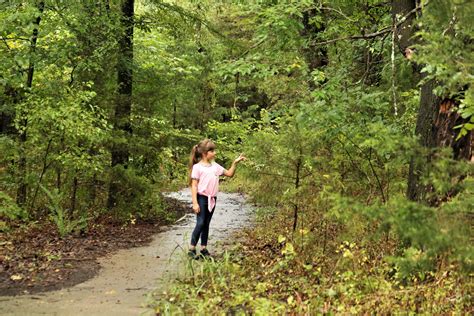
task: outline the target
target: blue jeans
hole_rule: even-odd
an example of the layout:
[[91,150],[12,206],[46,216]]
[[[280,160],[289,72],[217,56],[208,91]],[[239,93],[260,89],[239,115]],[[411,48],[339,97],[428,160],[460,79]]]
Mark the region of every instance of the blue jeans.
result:
[[208,237],[209,233],[209,227],[215,207],[215,205],[211,212],[209,212],[208,207],[208,197],[203,195],[197,194],[197,198],[200,209],[200,212],[196,216],[197,220],[196,225],[192,234],[191,241],[191,246],[196,246],[200,237],[201,239],[201,246],[207,246]]

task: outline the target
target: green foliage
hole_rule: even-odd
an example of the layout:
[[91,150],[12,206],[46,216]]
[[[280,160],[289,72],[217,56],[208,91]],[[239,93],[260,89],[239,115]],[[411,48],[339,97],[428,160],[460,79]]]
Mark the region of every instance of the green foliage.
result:
[[[218,161],[226,166],[242,151],[249,159],[239,167],[236,178],[226,183],[227,188],[247,191],[253,201],[265,206],[254,238],[261,248],[248,249],[249,260],[238,258],[239,249],[219,262],[207,263],[157,306],[162,313],[270,313],[392,313],[392,307],[401,312],[443,313],[466,310],[466,296],[455,288],[472,269],[473,250],[470,244],[473,201],[472,164],[455,161],[450,151],[420,149],[414,136],[420,97],[417,75],[413,71],[412,60],[422,65],[423,79],[440,83],[435,92],[458,103],[457,140],[467,136],[474,125],[473,92],[472,3],[450,0],[430,1],[415,20],[420,41],[410,62],[391,43],[392,18],[385,1],[249,1],[230,3],[215,1],[171,1],[136,1],[133,60],[128,64],[133,71],[133,102],[129,121],[130,133],[114,129],[117,98],[116,62],[121,58],[119,42],[123,34],[120,6],[117,2],[47,2],[38,27],[34,22],[40,14],[36,1],[10,1],[0,4],[0,111],[1,116],[0,159],[1,217],[10,220],[37,220],[47,207],[62,236],[80,228],[89,220],[105,214],[109,185],[120,183],[113,215],[120,220],[160,218],[170,220],[170,213],[164,213],[158,192],[185,184],[190,148],[205,136],[213,139],[218,147]],[[429,158],[421,178],[432,206],[411,202],[404,197],[410,162]],[[113,146],[127,149],[129,156],[125,164],[110,168]],[[14,202],[22,181],[27,184],[27,202],[21,209]],[[35,50],[30,41],[35,27],[39,29]],[[34,67],[31,87],[26,86],[30,65]]]
[[[1,136],[2,153],[0,186],[10,197],[14,196],[21,178],[28,185],[26,208],[33,219],[39,217],[48,199],[40,185],[52,192],[57,189],[63,194],[62,207],[69,207],[81,214],[100,216],[105,208],[108,186],[115,176],[131,181],[126,187],[137,186],[147,194],[141,203],[139,194],[124,194],[132,200],[121,199],[121,207],[126,219],[127,214],[137,212],[139,217],[167,216],[154,196],[159,189],[171,182],[183,183],[187,158],[191,144],[198,140],[194,127],[204,127],[199,120],[190,116],[189,110],[199,103],[194,92],[201,88],[200,77],[203,72],[203,56],[197,51],[200,45],[193,37],[195,18],[184,18],[187,12],[178,6],[167,7],[161,2],[141,2],[137,11],[135,44],[134,77],[139,84],[134,85],[134,106],[131,114],[132,136],[112,132],[116,94],[116,70],[114,63],[119,53],[117,49],[122,30],[120,24],[120,5],[101,3],[93,6],[86,2],[62,4],[49,1],[41,15],[36,50],[32,51],[30,43],[35,21],[39,14],[36,2],[10,2],[2,4],[0,35],[2,40],[0,47],[2,76],[0,76],[0,98],[2,131],[7,130],[11,133],[26,132],[26,142],[20,142],[15,135]],[[112,144],[126,146],[130,151],[129,166],[134,170],[128,177],[109,169]],[[28,66],[35,65],[32,88],[25,89]],[[19,170],[18,163],[22,152],[27,158],[26,170]],[[6,114],[10,120],[4,120]]]
[[[418,146],[413,134],[419,103],[419,92],[415,89],[411,66],[401,56],[391,60],[389,43],[384,39],[355,42],[337,41],[327,49],[329,65],[311,72],[307,71],[309,61],[295,47],[303,48],[301,32],[303,25],[294,22],[301,18],[301,14],[289,12],[297,7],[296,12],[306,12],[306,4],[276,4],[259,3],[247,10],[229,8],[229,17],[242,27],[241,42],[251,48],[219,65],[219,74],[224,77],[223,96],[233,100],[234,107],[245,104],[247,96],[238,92],[251,85],[269,97],[271,107],[262,102],[238,110],[232,109],[231,122],[211,122],[207,130],[224,150],[223,157],[230,157],[236,148],[245,152],[249,158],[237,175],[239,186],[251,194],[253,200],[272,209],[261,217],[265,231],[252,239],[273,250],[244,265],[248,275],[233,271],[228,273],[245,279],[236,285],[240,292],[228,296],[229,305],[219,301],[218,307],[210,306],[192,295],[195,288],[210,290],[203,297],[234,293],[228,286],[224,288],[212,280],[205,282],[206,273],[194,286],[186,283],[159,301],[160,311],[213,312],[228,309],[249,313],[258,310],[252,302],[260,302],[259,291],[266,292],[265,304],[271,312],[281,309],[305,313],[310,303],[320,311],[329,304],[334,312],[393,311],[393,307],[400,312],[418,311],[433,312],[465,309],[467,297],[460,298],[457,307],[451,306],[446,299],[452,293],[454,281],[442,288],[430,287],[447,270],[458,269],[460,280],[470,269],[472,250],[469,243],[465,213],[473,207],[467,195],[472,189],[472,184],[466,176],[472,173],[468,164],[453,160],[450,152],[434,154],[423,181],[432,188],[431,199],[445,198],[436,208],[409,201],[404,197],[409,163],[413,156],[425,157],[427,153]],[[373,33],[390,25],[390,12],[375,2],[365,5],[342,2],[323,4],[329,7],[331,22],[316,35],[316,41],[360,34],[360,28]],[[316,273],[303,279],[319,289],[306,292],[309,297],[301,303],[296,296],[288,293],[293,288],[306,288],[292,277],[282,283],[280,296],[273,297],[274,291],[259,283],[256,287],[246,288],[244,283],[257,278],[251,271],[259,268],[263,258],[274,259],[278,252],[281,256],[263,269],[260,279],[268,271],[272,271],[272,282],[277,283],[294,266]],[[445,41],[430,37],[425,48],[419,46],[419,60],[427,64],[449,59],[454,68],[445,73],[438,73],[438,81],[460,69],[450,49],[435,58],[424,55],[431,44],[441,46]],[[458,76],[445,86],[456,92],[467,83]],[[380,305],[370,300],[371,295],[383,296],[387,303]],[[295,233],[290,234],[296,208],[298,212],[298,225]],[[425,297],[415,289],[420,282],[429,288]],[[253,32],[248,27],[248,22],[260,20],[260,27]],[[470,60],[470,50],[459,46],[459,54]],[[324,25],[326,17],[315,16],[313,23]],[[386,93],[394,86],[398,110],[395,114],[394,95]],[[270,34],[270,26],[285,29],[279,33]],[[462,103],[469,99],[469,89],[465,95],[457,96]],[[433,297],[442,302],[439,306],[429,303]],[[279,228],[265,226],[272,222],[278,222]],[[315,264],[323,268],[323,273],[314,270]],[[313,89],[301,83],[313,81]],[[358,240],[357,245],[350,242],[346,245],[345,240]],[[366,60],[373,60],[381,64],[376,66]],[[277,309],[272,309],[272,302],[278,302]],[[325,257],[325,262],[310,263]],[[300,85],[292,85],[295,78]]]
[[170,214],[163,212],[164,209],[159,194],[154,188],[150,181],[146,176],[138,174],[136,170],[132,168],[125,169],[120,166],[116,166],[111,172],[112,181],[126,185],[121,186],[118,193],[118,198],[114,207],[114,214],[115,218],[125,221],[132,216],[145,220],[162,219],[166,221],[170,219]]
[[40,184],[40,188],[42,189],[49,199],[50,203],[48,207],[51,213],[50,216],[51,219],[57,227],[59,235],[63,237],[67,235],[76,230],[81,230],[87,227],[87,217],[81,217],[77,219],[71,219],[70,217],[61,205],[62,200],[63,198],[61,194],[56,191],[51,192],[46,188]]
[[427,74],[426,80],[434,79],[441,84],[434,90],[438,95],[454,99],[459,102],[459,108],[457,109],[464,120],[463,124],[459,125],[460,131],[458,135],[458,139],[467,135],[474,127],[474,108],[473,87],[474,83],[472,75],[474,68],[474,47],[472,41],[474,34],[474,29],[471,16],[474,12],[474,4],[470,2],[462,2],[450,0],[443,0],[426,6],[419,23],[422,27],[417,35],[424,41],[418,46],[419,51],[415,56],[417,61],[425,66],[422,71]]
[[4,218],[12,220],[20,220],[24,221],[28,220],[28,215],[26,211],[22,208],[18,206],[14,200],[7,194],[1,191],[0,192],[0,218],[4,219]]
[[[259,223],[254,232],[248,232],[243,244],[236,245],[216,260],[207,260],[203,262],[187,262],[187,274],[180,281],[162,293],[154,293],[149,303],[156,312],[164,315],[187,314],[213,314],[229,311],[242,314],[299,314],[344,313],[358,314],[367,312],[376,313],[443,313],[455,311],[461,313],[468,308],[470,296],[466,290],[468,286],[456,271],[450,269],[446,274],[423,273],[411,279],[413,285],[403,284],[390,276],[397,273],[385,263],[378,262],[376,253],[372,252],[372,247],[378,248],[375,244],[363,246],[355,242],[344,241],[339,244],[336,250],[323,257],[313,254],[307,259],[303,251],[292,247],[286,237],[272,235],[269,239],[269,232],[281,230],[281,221],[285,221],[283,214],[279,214],[274,217],[274,221]],[[413,256],[417,256],[417,251],[407,250]]]

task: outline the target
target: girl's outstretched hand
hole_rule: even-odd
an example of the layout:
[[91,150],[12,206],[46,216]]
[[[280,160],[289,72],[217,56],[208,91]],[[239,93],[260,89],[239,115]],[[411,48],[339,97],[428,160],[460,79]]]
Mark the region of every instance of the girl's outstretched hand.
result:
[[246,160],[246,156],[245,158],[244,154],[241,153],[238,158],[237,157],[234,161],[235,163],[239,163],[241,161]]

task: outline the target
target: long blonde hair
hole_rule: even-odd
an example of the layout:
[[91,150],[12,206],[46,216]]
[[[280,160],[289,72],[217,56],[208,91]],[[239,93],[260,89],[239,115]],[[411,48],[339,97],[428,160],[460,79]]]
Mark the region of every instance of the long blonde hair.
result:
[[189,162],[189,168],[188,181],[190,185],[191,183],[191,175],[192,169],[194,164],[198,163],[202,158],[202,155],[212,150],[215,150],[216,146],[214,142],[209,139],[205,139],[201,141],[198,144],[194,145],[191,151]]

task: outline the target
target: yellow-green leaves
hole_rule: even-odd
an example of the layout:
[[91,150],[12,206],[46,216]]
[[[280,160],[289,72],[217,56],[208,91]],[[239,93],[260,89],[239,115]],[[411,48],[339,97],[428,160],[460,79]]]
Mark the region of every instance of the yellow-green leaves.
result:
[[286,256],[290,256],[295,254],[295,250],[292,243],[286,243],[281,253]]

